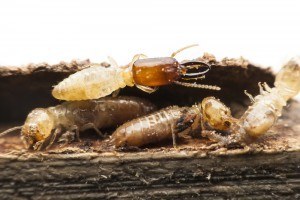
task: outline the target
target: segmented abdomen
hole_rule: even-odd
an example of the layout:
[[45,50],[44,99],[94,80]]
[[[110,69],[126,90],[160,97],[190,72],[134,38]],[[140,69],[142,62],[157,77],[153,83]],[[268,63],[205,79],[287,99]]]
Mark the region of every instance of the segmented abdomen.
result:
[[106,97],[95,100],[72,101],[66,102],[60,105],[53,107],[48,108],[49,112],[51,112],[54,117],[55,115],[55,121],[65,127],[69,127],[75,125],[79,128],[87,124],[93,123],[92,124],[99,129],[103,128],[107,128],[122,124],[129,120],[146,115],[156,110],[156,106],[147,100],[141,98],[135,97],[120,96],[118,97]]
[[247,110],[241,118],[240,122],[245,131],[250,135],[254,137],[257,137],[263,134],[271,128],[275,123],[278,117],[281,115],[282,109],[286,104],[286,102],[282,96],[277,88],[272,88],[269,92],[265,92],[255,97],[255,103],[247,109]]
[[77,100],[82,100],[95,99],[106,96],[110,94],[117,89],[122,88],[126,86],[122,76],[121,70],[117,68],[105,68],[101,66],[92,66],[92,67],[82,70],[71,75],[67,78],[54,87],[52,94],[55,98],[68,101]]
[[146,144],[153,143],[167,139],[172,139],[172,132],[178,133],[178,129],[176,128],[177,124],[184,112],[188,108],[184,107],[182,108],[175,106],[171,107],[161,110],[154,113],[134,120],[126,123],[118,128],[112,135],[111,140],[116,147],[125,146],[142,146]]

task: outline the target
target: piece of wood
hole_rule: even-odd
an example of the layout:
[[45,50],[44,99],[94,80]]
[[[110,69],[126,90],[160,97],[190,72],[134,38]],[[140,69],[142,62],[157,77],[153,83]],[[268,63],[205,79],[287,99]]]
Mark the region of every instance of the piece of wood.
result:
[[[25,150],[18,134],[6,136],[0,139],[0,199],[121,199],[224,199],[228,198],[249,199],[296,199],[300,197],[300,103],[293,100],[285,110],[281,118],[268,134],[253,143],[246,148],[220,149],[209,150],[210,141],[203,139],[182,138],[179,142],[179,149],[173,149],[171,140],[164,143],[130,151],[116,151],[104,148],[105,142],[88,133],[82,137],[83,141],[65,145],[56,145],[46,152],[36,152]],[[174,104],[189,105],[200,100],[202,96],[215,95],[230,104],[236,115],[240,115],[246,108],[248,101],[243,94],[244,88],[257,94],[257,81],[273,82],[274,77],[270,71],[257,67],[242,59],[228,59],[218,62],[209,54],[201,58],[215,65],[205,81],[222,87],[221,93],[171,86],[164,87],[156,93],[149,95],[133,88],[125,88],[122,93],[128,95],[143,96],[162,106]],[[2,130],[23,120],[27,113],[34,107],[52,105],[56,103],[49,94],[52,85],[70,73],[83,67],[89,62],[76,62],[74,70],[69,69],[70,64],[51,66],[45,64],[24,68],[21,72],[15,68],[4,68],[0,70],[0,85],[1,105],[5,112],[0,112],[1,126]],[[19,103],[11,101],[14,97]],[[13,109],[10,103],[15,106]]]

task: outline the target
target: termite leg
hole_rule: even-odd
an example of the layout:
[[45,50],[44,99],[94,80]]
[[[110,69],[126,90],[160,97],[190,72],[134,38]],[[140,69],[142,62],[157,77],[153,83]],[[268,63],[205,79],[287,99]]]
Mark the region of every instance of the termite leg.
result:
[[136,54],[132,59],[132,60],[129,65],[130,68],[132,68],[134,62],[142,58],[142,59],[147,58],[147,56],[143,54]]
[[133,57],[132,62],[135,62],[137,60],[146,58],[148,57],[144,54],[137,54]]
[[49,138],[41,141],[36,142],[36,143],[33,147],[33,149],[38,151],[46,149],[44,150],[46,150],[52,146],[54,142],[57,137],[57,135],[61,133],[62,129],[63,128],[59,127],[57,128],[56,128],[54,132],[51,134]]
[[59,137],[58,142],[61,143],[67,144],[70,143],[75,140],[75,133],[71,131],[66,131]]
[[134,85],[141,90],[150,94],[151,93],[155,92],[158,88],[159,87],[153,87],[147,86],[137,85],[138,84]]
[[217,131],[203,130],[201,133],[203,137],[207,137],[209,140],[217,142],[218,143],[214,146],[217,147],[238,147],[246,147],[247,145],[244,141],[247,136],[243,135],[245,134],[243,133],[232,134],[227,136],[223,136],[216,132]]
[[172,137],[173,145],[174,148],[177,148],[176,137],[176,135],[174,131],[173,126],[171,129],[172,133]]
[[117,97],[119,95],[120,89],[118,89],[112,93],[112,97]]
[[63,128],[60,127],[56,128],[56,129],[52,135],[50,139],[49,143],[45,148],[46,150],[50,147],[52,146],[58,135],[59,134],[61,133],[62,129]]
[[106,137],[105,136],[105,134],[103,134],[93,123],[89,123],[87,124],[86,124],[80,129],[84,130],[91,129],[95,130],[96,133],[102,138]]
[[249,98],[252,104],[253,102],[254,104],[255,100],[252,94],[248,93],[247,90],[244,90],[244,92]]
[[34,151],[35,150],[41,151],[39,150],[44,149],[42,148],[45,141],[46,140],[42,140],[37,142],[36,142],[33,147]]
[[258,83],[260,94],[264,95],[268,93],[264,86],[261,82]]
[[71,126],[70,130],[73,131],[75,131],[75,134],[77,141],[81,142],[79,141],[81,141],[80,136],[79,128],[75,125],[74,125],[72,126]]
[[172,56],[173,58],[179,53],[189,48],[194,47],[199,45],[197,44],[191,44],[193,45],[189,45],[179,49],[171,54],[171,58]]
[[228,138],[228,137],[223,136],[219,134],[215,131],[206,130],[202,130],[201,134],[202,134],[203,137],[207,137],[209,140],[214,141],[221,145],[222,146],[224,146],[230,143],[229,139]]
[[272,90],[266,82],[264,82],[263,85],[264,89],[268,92],[271,92]]
[[201,133],[201,130],[204,130],[204,124],[200,122],[204,121],[203,120],[203,116],[201,115],[197,115],[195,119],[194,118],[194,122],[191,126],[191,129],[189,135],[190,133],[191,137],[195,138],[199,138],[199,133]]

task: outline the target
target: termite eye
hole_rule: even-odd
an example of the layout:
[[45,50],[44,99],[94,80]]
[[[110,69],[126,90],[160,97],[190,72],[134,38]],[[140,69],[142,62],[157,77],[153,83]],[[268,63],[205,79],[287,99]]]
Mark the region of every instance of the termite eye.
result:
[[231,125],[232,124],[228,121],[225,121],[224,124],[226,127],[230,127]]

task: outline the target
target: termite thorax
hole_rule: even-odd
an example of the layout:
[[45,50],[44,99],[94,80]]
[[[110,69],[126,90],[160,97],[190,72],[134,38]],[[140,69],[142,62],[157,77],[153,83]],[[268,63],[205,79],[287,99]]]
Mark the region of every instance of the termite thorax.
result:
[[136,84],[146,86],[158,86],[170,84],[180,78],[180,63],[175,59],[171,57],[162,57],[160,58],[154,58],[140,59],[134,62],[132,67],[133,79],[135,83]]

